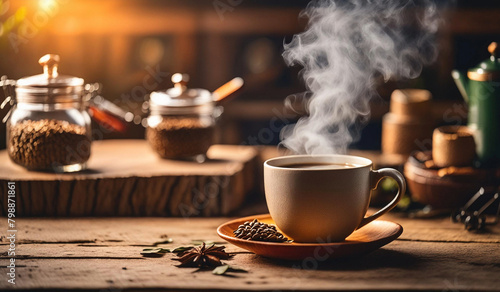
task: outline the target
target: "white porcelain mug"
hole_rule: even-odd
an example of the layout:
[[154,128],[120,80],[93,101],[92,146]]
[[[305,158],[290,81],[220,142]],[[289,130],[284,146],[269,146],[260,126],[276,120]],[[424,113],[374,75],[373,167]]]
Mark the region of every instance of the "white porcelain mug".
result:
[[[355,230],[378,218],[395,207],[400,200],[406,189],[406,184],[403,175],[395,169],[386,168],[378,170],[372,170],[372,161],[365,158],[346,155],[295,155],[279,157],[267,160],[264,164],[264,179],[266,202],[271,215],[277,226],[288,236],[297,242],[325,242],[342,241]],[[376,188],[379,181],[385,177],[390,177],[396,180],[399,189],[393,200],[387,205],[372,215],[365,217],[370,202],[371,190]]]

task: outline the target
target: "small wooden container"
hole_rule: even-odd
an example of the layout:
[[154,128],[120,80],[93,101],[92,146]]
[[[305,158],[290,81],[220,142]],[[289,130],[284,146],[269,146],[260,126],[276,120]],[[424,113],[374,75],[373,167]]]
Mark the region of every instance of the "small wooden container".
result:
[[422,151],[429,150],[432,144],[431,141],[433,131],[435,124],[433,120],[425,119],[419,117],[403,116],[390,113],[383,116],[382,135],[382,152],[385,154],[395,154],[410,155],[413,151],[418,150]]
[[394,90],[391,96],[390,112],[397,115],[406,116],[417,116],[419,117],[428,116],[431,109],[431,105],[432,95],[428,90],[418,89],[403,89],[399,90]]
[[396,90],[391,94],[390,112],[384,115],[382,123],[382,152],[385,154],[394,154],[409,155],[416,150],[421,151],[430,150],[432,144],[431,140],[435,122],[430,114],[432,95],[429,91],[420,89],[403,89]]
[[434,164],[438,167],[461,166],[472,166],[475,154],[476,145],[472,133],[468,127],[464,126],[441,126],[443,127],[436,128],[433,133],[433,144],[432,153]]

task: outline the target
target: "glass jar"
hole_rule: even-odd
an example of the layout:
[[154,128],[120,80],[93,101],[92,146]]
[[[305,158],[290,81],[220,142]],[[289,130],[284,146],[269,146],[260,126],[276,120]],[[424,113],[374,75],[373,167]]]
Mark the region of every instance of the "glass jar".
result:
[[6,126],[7,132],[7,151],[12,161],[30,170],[36,170],[60,172],[70,172],[79,171],[86,168],[86,164],[90,156],[91,148],[91,120],[86,110],[86,106],[83,99],[85,94],[83,79],[70,76],[59,75],[57,69],[60,56],[48,54],[42,57],[39,62],[44,68],[43,74],[22,78],[16,81],[9,80],[11,85],[15,88],[15,97]]
[[150,93],[149,108],[150,113],[147,119],[146,138],[151,147],[158,153],[160,157],[168,159],[179,159],[194,160],[202,163],[206,157],[206,152],[213,143],[216,120],[222,112],[222,107],[215,106],[212,95],[208,90],[202,89],[188,89],[186,86],[189,76],[185,74],[181,74],[177,73],[172,76],[174,87],[165,91],[158,91]]

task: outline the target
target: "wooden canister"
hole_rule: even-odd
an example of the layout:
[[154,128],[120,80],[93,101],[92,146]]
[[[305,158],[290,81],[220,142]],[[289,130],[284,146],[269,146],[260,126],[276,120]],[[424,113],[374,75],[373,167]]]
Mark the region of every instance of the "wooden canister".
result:
[[433,139],[432,154],[435,165],[439,167],[460,166],[472,166],[475,154],[476,145],[472,133],[468,127],[464,126],[441,126],[443,127],[436,128],[433,133]]
[[384,114],[382,125],[382,152],[385,154],[397,154],[410,155],[414,150],[423,151],[430,150],[432,145],[431,141],[433,130],[435,126],[434,120],[430,119],[424,119],[417,117],[398,115],[393,113]]
[[423,151],[430,150],[432,145],[432,133],[435,126],[435,122],[431,114],[431,105],[432,95],[429,91],[420,89],[400,89],[393,92],[391,96],[390,109],[390,113],[384,115],[382,123],[382,152],[385,154],[395,154],[410,155],[414,150]]
[[420,116],[418,117],[428,116],[431,109],[431,104],[432,94],[428,90],[418,89],[401,89],[399,90],[394,90],[391,96],[390,108],[390,112],[396,115],[407,116]]

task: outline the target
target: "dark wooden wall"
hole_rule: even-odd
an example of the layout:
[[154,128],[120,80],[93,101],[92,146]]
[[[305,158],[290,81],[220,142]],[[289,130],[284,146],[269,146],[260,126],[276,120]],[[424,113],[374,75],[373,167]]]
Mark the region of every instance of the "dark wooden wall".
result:
[[[88,82],[101,82],[104,86],[104,97],[131,111],[141,115],[142,97],[151,91],[170,87],[170,73],[183,72],[191,75],[191,86],[213,90],[236,75],[245,78],[246,86],[226,108],[221,124],[220,141],[225,143],[274,144],[279,140],[279,130],[263,133],[261,129],[270,128],[273,117],[280,117],[277,127],[294,120],[294,114],[283,108],[283,99],[290,94],[302,91],[303,87],[297,75],[298,69],[286,67],[281,57],[283,41],[305,28],[306,20],[297,17],[308,1],[229,1],[225,0],[205,1],[105,0],[55,0],[23,1],[3,0],[0,12],[2,26],[0,42],[0,73],[16,79],[42,72],[36,60],[45,53],[58,53],[61,57],[60,73],[82,77]],[[379,89],[385,101],[393,89],[398,87],[417,86],[431,89],[436,100],[460,100],[449,74],[454,67],[466,68],[487,57],[485,46],[492,40],[500,40],[500,8],[484,1],[475,6],[460,0],[457,8],[444,14],[446,26],[439,33],[440,56],[437,63],[426,69],[420,79],[411,83],[389,83]],[[107,138],[143,138],[143,129],[135,125],[126,135],[110,134]],[[388,108],[387,101],[375,103],[372,118],[376,124]],[[4,144],[4,128],[0,126],[0,149]]]

